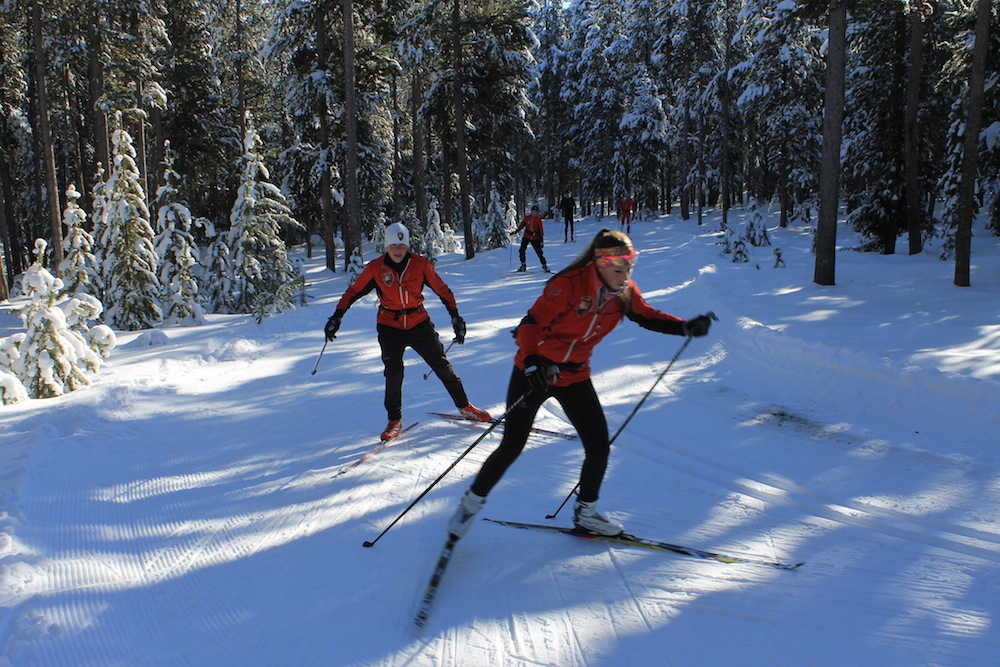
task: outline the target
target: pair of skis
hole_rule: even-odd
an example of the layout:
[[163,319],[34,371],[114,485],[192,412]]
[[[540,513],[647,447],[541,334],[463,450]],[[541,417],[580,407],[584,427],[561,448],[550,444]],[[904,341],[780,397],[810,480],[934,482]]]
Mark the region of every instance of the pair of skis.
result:
[[[740,556],[705,550],[652,539],[644,538],[625,533],[615,536],[606,536],[570,528],[542,524],[497,520],[486,518],[488,522],[515,528],[563,534],[584,539],[604,541],[621,546],[640,548],[672,553],[716,561],[720,563],[762,566],[783,570],[797,570],[804,562],[790,563],[749,556]],[[425,589],[414,622],[420,628],[425,625],[442,578],[454,551],[458,538],[450,533],[448,539],[439,557],[432,575]]]
[[[358,459],[339,470],[333,477],[337,478],[369,460],[390,445],[395,444],[398,439],[420,423],[414,422],[400,431],[396,438],[388,440],[382,440]],[[578,434],[535,427],[531,427],[531,432],[538,435],[560,438],[568,440],[577,440]],[[451,420],[461,421],[471,425],[484,424],[497,424],[497,419],[489,422],[481,422],[470,420],[462,414],[431,412],[429,414]]]
[[[533,434],[554,437],[569,440],[574,440],[578,439],[578,435],[574,433],[558,431],[532,426],[530,430]],[[481,422],[470,420],[466,417],[460,414],[436,412],[429,412],[429,414],[451,420],[458,421],[462,421],[472,425],[481,424],[497,424],[498,420],[492,420],[488,422]]]
[[404,428],[392,439],[383,439],[363,455],[353,462],[340,469],[334,476],[334,479],[346,473],[369,460],[387,447],[397,442],[399,438],[419,424],[419,422],[415,422]]

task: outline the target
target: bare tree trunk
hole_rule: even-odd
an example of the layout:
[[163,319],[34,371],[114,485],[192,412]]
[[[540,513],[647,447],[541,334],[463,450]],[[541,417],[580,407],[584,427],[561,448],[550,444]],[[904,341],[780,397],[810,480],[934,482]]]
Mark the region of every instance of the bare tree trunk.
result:
[[241,142],[247,131],[247,115],[245,71],[245,54],[243,33],[242,0],[235,0],[235,27],[237,60],[235,64],[236,70],[237,98],[237,104],[240,126],[240,134]]
[[22,259],[23,248],[17,226],[14,221],[12,194],[10,186],[12,182],[8,163],[0,158],[0,209],[0,235],[6,255],[6,272],[5,276],[9,285],[15,276],[23,272],[26,268]]
[[975,35],[969,86],[968,114],[964,134],[964,152],[962,160],[961,179],[958,196],[958,220],[956,236],[954,285],[970,287],[971,239],[972,235],[973,201],[978,164],[979,138],[985,94],[984,85],[991,13],[990,0],[979,0],[977,7]]
[[[325,265],[330,270],[336,273],[336,244],[335,223],[333,211],[330,153],[331,155],[329,120],[325,99],[318,106],[320,146],[323,153],[322,162],[320,202],[323,214],[323,232],[326,249]],[[317,55],[318,67],[327,70],[328,49],[326,41],[326,2],[320,2],[317,7],[316,21],[317,41]],[[349,259],[348,250],[345,254],[345,264]],[[347,246],[345,232],[345,251]]]
[[9,234],[2,172],[0,172],[0,240],[2,240],[3,246],[0,250],[0,302],[6,302],[9,298],[9,288],[7,268],[7,264],[4,255],[11,252],[10,236]]
[[102,38],[98,27],[100,20],[98,13],[98,8],[102,3],[90,3],[90,12],[88,17],[87,34],[89,73],[88,80],[95,149],[97,162],[106,170],[110,171],[109,156],[109,142],[106,116],[102,107],[104,76],[101,50]]
[[429,223],[429,208],[426,182],[425,121],[420,118],[420,110],[424,94],[424,85],[422,65],[418,63],[414,67],[411,98],[412,114],[414,191],[417,218],[422,229],[426,231]]
[[835,285],[836,227],[839,207],[840,161],[844,97],[847,13],[846,0],[831,0],[830,5],[826,87],[824,106],[823,144],[820,173],[820,199],[818,220],[815,241],[815,254],[814,282],[821,285]]
[[398,74],[394,73],[391,75],[392,121],[393,151],[392,176],[392,220],[400,220],[402,212],[401,176],[402,172],[400,147],[402,136],[401,122],[402,114],[399,109]]
[[690,149],[689,145],[690,127],[690,101],[685,101],[683,109],[682,131],[680,145],[680,162],[679,166],[680,186],[680,197],[681,219],[686,221],[690,219],[690,193],[687,182],[688,178]]
[[725,37],[725,49],[723,65],[723,74],[720,87],[722,122],[722,141],[721,174],[722,222],[723,228],[727,227],[730,204],[731,154],[729,147],[729,140],[731,129],[731,116],[729,78],[728,73],[731,68],[733,31],[732,16],[728,9],[729,4],[728,0],[726,4]]
[[921,197],[919,178],[919,134],[917,126],[917,119],[920,100],[922,71],[923,67],[923,22],[922,11],[919,7],[911,8],[911,42],[907,89],[907,96],[904,126],[904,171],[906,198],[905,212],[908,231],[909,255],[919,254],[922,250]]
[[453,22],[453,65],[455,77],[455,96],[454,100],[456,132],[456,167],[459,179],[460,205],[464,234],[466,259],[472,259],[475,255],[475,250],[470,199],[471,190],[468,176],[464,95],[464,78],[462,73],[461,20],[461,4],[459,0],[453,0],[452,18]]
[[358,174],[358,145],[355,79],[355,45],[352,0],[343,0],[345,88],[346,171],[344,178],[345,190],[344,212],[345,216],[344,235],[345,257],[345,271],[349,264],[351,255],[354,250],[362,251],[360,224],[360,204]]
[[46,185],[48,192],[48,203],[54,267],[53,274],[61,278],[61,265],[63,258],[63,236],[61,226],[61,214],[59,202],[53,145],[49,122],[48,105],[45,76],[45,56],[42,36],[40,0],[33,0],[31,7],[31,19],[36,71],[36,86],[38,98],[38,115]]

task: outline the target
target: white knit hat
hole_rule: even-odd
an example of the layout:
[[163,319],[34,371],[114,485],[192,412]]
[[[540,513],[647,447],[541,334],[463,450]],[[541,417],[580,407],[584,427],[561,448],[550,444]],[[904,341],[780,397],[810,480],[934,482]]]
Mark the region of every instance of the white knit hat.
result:
[[388,246],[394,244],[402,244],[409,247],[410,243],[410,235],[408,229],[400,222],[396,222],[388,226],[385,233],[385,246],[388,250]]

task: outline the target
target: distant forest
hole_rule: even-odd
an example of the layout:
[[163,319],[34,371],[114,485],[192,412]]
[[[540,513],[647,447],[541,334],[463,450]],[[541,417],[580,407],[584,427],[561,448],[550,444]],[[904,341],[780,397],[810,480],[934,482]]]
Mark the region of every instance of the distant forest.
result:
[[164,188],[201,223],[190,225],[193,248],[208,244],[206,235],[230,230],[248,170],[248,135],[257,140],[255,177],[277,186],[284,243],[311,243],[322,237],[329,269],[347,269],[353,252],[388,223],[400,220],[420,232],[434,215],[465,239],[466,256],[474,255],[473,223],[497,196],[520,213],[537,203],[547,212],[568,192],[586,213],[610,214],[618,197],[630,193],[641,208],[701,224],[705,209],[721,210],[724,226],[733,207],[763,206],[778,212],[780,223],[816,225],[817,283],[833,284],[833,225],[843,219],[865,239],[864,250],[891,254],[904,234],[913,254],[933,235],[944,235],[945,256],[956,260],[956,285],[967,284],[971,219],[985,215],[989,229],[1000,235],[1000,19],[991,0],[577,0],[570,2],[507,0],[140,0],[0,0],[0,222],[4,292],[35,260],[35,238],[45,239],[56,272],[64,262],[70,201],[85,214],[89,231],[99,240],[107,205],[98,205],[126,135],[153,227]]

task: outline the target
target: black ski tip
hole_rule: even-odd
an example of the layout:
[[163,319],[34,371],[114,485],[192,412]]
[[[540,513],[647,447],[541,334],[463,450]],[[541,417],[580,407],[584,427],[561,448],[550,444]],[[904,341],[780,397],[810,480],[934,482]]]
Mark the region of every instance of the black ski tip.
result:
[[366,540],[363,544],[364,547],[369,548],[374,546],[374,542]]

